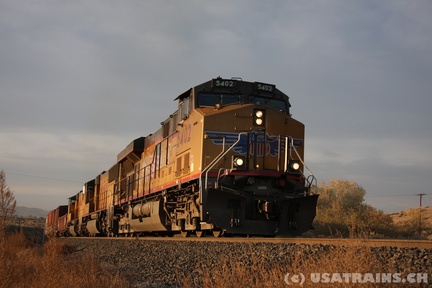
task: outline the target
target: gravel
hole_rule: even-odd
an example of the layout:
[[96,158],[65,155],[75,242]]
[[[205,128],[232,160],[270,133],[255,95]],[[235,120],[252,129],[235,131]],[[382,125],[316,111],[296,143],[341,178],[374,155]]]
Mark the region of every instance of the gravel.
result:
[[[273,243],[222,242],[141,240],[135,239],[124,240],[112,239],[91,239],[65,238],[68,244],[73,247],[74,255],[80,255],[80,253],[90,253],[95,256],[102,265],[120,272],[122,276],[126,277],[132,287],[181,287],[182,281],[188,277],[200,277],[206,271],[220,267],[226,264],[228,268],[235,263],[241,263],[241,267],[255,265],[257,261],[264,261],[268,263],[276,263],[288,268],[293,255],[303,255],[304,259],[315,259],[336,249],[342,250],[347,248],[330,245],[291,244]],[[369,247],[376,259],[394,271],[402,273],[428,273],[432,279],[432,249],[403,248],[388,246],[382,247]],[[383,273],[389,271],[368,271],[375,273]],[[332,272],[345,272],[343,271],[328,271]],[[432,284],[431,278],[428,283]]]

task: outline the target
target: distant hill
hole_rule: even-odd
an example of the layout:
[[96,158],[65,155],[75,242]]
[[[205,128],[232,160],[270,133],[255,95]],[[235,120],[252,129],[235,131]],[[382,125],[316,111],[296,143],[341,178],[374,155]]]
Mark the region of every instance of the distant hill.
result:
[[35,218],[42,217],[46,217],[46,216],[48,213],[49,212],[42,209],[36,208],[31,208],[20,206],[16,206],[16,209],[15,216],[22,217]]
[[428,206],[421,208],[412,208],[395,213],[388,214],[393,218],[393,223],[400,227],[405,227],[401,230],[409,231],[413,234],[417,234],[421,229],[422,233],[422,236],[428,239],[432,240],[432,206]]
[[[420,208],[411,208],[406,210],[394,213],[389,214],[392,218],[394,223],[397,224],[402,222],[406,222],[411,220],[414,218],[419,218]],[[427,206],[422,208],[421,213],[421,217],[422,221],[425,226],[432,226],[432,206]]]

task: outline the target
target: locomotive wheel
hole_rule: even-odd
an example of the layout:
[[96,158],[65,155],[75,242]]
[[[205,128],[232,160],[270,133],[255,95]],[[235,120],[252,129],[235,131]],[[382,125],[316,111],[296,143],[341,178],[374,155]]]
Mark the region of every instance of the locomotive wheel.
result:
[[198,238],[205,237],[203,236],[207,233],[204,231],[196,231],[195,233]]
[[213,230],[212,233],[213,231],[213,236],[217,238],[221,236],[222,236],[223,232],[222,230]]
[[190,235],[190,232],[188,231],[181,231],[181,235],[186,238],[187,237],[191,236]]

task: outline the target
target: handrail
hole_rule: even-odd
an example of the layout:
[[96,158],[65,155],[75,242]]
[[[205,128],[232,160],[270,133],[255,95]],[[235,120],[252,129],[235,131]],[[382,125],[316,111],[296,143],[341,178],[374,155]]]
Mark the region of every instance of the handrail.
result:
[[304,162],[300,155],[299,154],[296,148],[295,149],[294,141],[293,137],[289,137],[291,141],[289,142],[291,142],[291,146],[296,154],[299,160],[303,165],[305,169],[309,172],[309,174],[313,175],[313,173],[312,173]]
[[[286,137],[289,138],[291,141],[290,149],[292,147],[299,160],[303,165],[306,170],[308,171],[309,175],[306,177],[303,171],[300,171],[304,177],[305,177],[307,182],[309,185],[309,187],[313,185],[314,184],[312,183],[317,181],[315,177],[311,171],[307,166],[303,160],[300,156],[294,144],[294,138],[292,137]],[[317,186],[317,184],[314,185]]]
[[[223,148],[222,152],[217,155],[213,161],[202,170],[200,178],[201,183],[200,187],[202,187],[202,176],[205,172],[205,179],[204,190],[207,190],[208,182],[208,174],[209,172],[216,164],[218,162],[231,150],[239,143],[241,139],[241,135],[246,133],[247,134],[249,132],[241,132],[238,134],[238,138],[226,151],[225,148],[225,139],[224,137],[223,144]],[[200,202],[202,205],[202,189],[200,189]]]

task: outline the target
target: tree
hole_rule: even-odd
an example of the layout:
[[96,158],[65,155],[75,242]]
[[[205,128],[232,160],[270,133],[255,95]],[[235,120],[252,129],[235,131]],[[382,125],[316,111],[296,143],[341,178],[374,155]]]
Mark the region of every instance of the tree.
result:
[[16,201],[13,193],[10,188],[6,183],[5,171],[1,170],[0,173],[0,240],[4,239],[6,232],[7,218],[15,213],[16,207]]
[[379,210],[364,202],[364,198],[366,192],[357,182],[340,179],[330,179],[328,184],[321,182],[314,192],[320,194],[317,205],[317,214],[314,223],[315,230],[312,233],[316,235],[352,237],[368,237],[379,238],[386,237],[405,236],[413,231],[418,231],[415,225],[419,221],[417,216],[417,222],[408,223],[405,225],[395,225],[390,215],[385,214],[383,211]]
[[384,236],[388,235],[394,230],[394,226],[391,217],[365,203],[364,198],[366,190],[354,181],[350,181],[341,179],[330,179],[328,185],[320,183],[317,193],[320,194],[318,201],[317,208],[316,224],[317,232],[325,235],[329,234],[339,234],[352,237],[367,236]]
[[365,194],[366,194],[365,190],[354,181],[349,181],[341,179],[330,179],[328,185],[321,183],[318,188],[319,197],[317,207],[316,226],[321,233],[327,234],[328,232],[333,233],[339,233],[345,236],[351,235],[352,237],[358,231],[362,222],[362,217],[365,213],[366,207],[363,203]]
[[376,238],[379,237],[394,237],[396,234],[396,227],[390,215],[386,214],[382,211],[375,208],[370,205],[366,204],[366,212],[363,221],[365,229],[364,229],[368,234],[368,236]]

